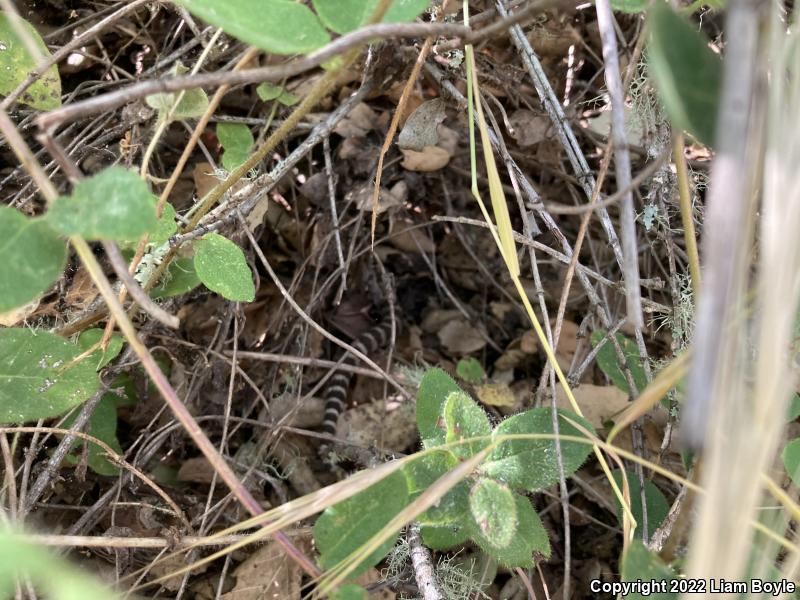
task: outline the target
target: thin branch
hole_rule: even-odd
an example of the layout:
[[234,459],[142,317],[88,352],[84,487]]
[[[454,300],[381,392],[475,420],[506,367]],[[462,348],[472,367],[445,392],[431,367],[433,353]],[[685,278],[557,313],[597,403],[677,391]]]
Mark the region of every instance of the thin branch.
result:
[[444,596],[437,581],[434,568],[429,550],[423,545],[420,534],[420,527],[418,523],[414,522],[409,526],[408,533],[411,560],[418,589],[424,600],[443,600]]
[[350,49],[356,48],[377,38],[391,39],[440,35],[464,37],[471,31],[460,25],[451,24],[382,23],[367,26],[336,39],[316,52],[282,65],[264,67],[233,72],[214,72],[185,77],[168,78],[141,82],[110,93],[62,107],[39,116],[35,121],[40,129],[47,130],[64,123],[93,114],[113,110],[122,105],[152,94],[183,91],[187,89],[238,85],[282,80],[305,72]]

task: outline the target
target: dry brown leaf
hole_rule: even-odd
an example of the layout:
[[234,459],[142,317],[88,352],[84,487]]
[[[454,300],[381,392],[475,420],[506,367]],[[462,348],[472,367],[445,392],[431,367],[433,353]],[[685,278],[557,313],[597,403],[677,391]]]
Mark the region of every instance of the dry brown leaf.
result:
[[407,228],[411,223],[404,222],[392,234],[389,240],[394,247],[405,252],[420,253],[432,254],[435,250],[435,245],[429,236],[425,235],[425,231],[418,229],[411,229]]
[[183,461],[178,472],[177,477],[180,481],[209,484],[213,481],[214,469],[205,457],[195,457]]
[[367,104],[362,102],[355,106],[346,117],[337,123],[333,131],[344,138],[363,137],[376,126],[378,117],[377,113],[370,108]]
[[439,140],[437,127],[445,118],[446,103],[440,98],[435,98],[420,105],[408,118],[397,139],[397,146],[404,150],[422,151],[426,146],[436,146]]
[[402,451],[409,447],[417,438],[416,431],[415,406],[413,402],[406,402],[389,399],[371,402],[354,407],[345,411],[340,418],[338,431],[339,435],[351,443],[364,448],[378,447],[391,451]]
[[[597,429],[601,429],[605,421],[611,420],[629,405],[628,395],[615,386],[600,386],[589,384],[582,384],[572,390],[574,396],[585,418]],[[573,410],[562,387],[557,385],[557,407],[569,410]]]
[[456,355],[468,355],[480,350],[485,346],[487,342],[485,338],[477,328],[472,324],[462,319],[449,322],[437,332],[440,341],[447,350]]
[[214,169],[210,163],[206,162],[202,162],[197,164],[196,164],[192,172],[192,176],[195,186],[197,198],[202,198],[220,182],[214,175]]
[[[187,566],[186,555],[170,555],[155,562],[150,568],[149,572],[152,577],[156,578],[168,575],[186,567]],[[177,575],[159,583],[163,586],[168,590],[176,592],[181,586],[185,575]],[[191,571],[193,575],[201,574],[207,570],[207,565],[203,565]]]
[[[233,571],[236,581],[235,588],[221,597],[226,600],[263,600],[269,599],[282,600],[300,600],[301,596],[302,570],[276,542],[270,542],[259,548]],[[310,545],[307,538],[296,538],[292,540],[302,552],[307,552]]]
[[422,151],[408,150],[402,150],[404,157],[401,166],[407,170],[421,172],[430,172],[438,170],[449,164],[450,154],[446,149],[435,146],[425,146]]
[[[372,183],[367,183],[352,190],[345,195],[345,203],[354,202],[358,209],[365,212],[372,212],[372,201],[373,187]],[[388,189],[382,187],[379,196],[377,213],[381,214],[392,207],[403,205]]]
[[73,277],[70,285],[65,295],[64,301],[69,308],[80,310],[88,308],[97,296],[98,291],[86,269],[81,265]]
[[532,146],[543,141],[547,138],[547,134],[551,126],[551,121],[547,116],[538,114],[530,110],[525,109],[521,109],[512,113],[508,120],[512,130],[508,132],[516,140],[518,145],[523,148]]
[[484,404],[494,406],[512,406],[517,402],[514,393],[508,385],[504,383],[488,383],[474,386],[475,393],[478,399]]

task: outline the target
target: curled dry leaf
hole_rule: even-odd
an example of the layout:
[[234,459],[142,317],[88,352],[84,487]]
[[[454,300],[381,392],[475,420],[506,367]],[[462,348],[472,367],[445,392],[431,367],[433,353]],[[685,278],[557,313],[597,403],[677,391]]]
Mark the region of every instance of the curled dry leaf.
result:
[[[602,429],[606,421],[612,420],[629,405],[627,394],[615,386],[601,386],[589,384],[582,384],[572,390],[574,396],[585,418],[597,429]],[[573,410],[562,387],[557,385],[557,407],[569,410]]]
[[[236,583],[233,589],[221,597],[226,600],[259,600],[263,599],[300,600],[301,596],[302,570],[276,542],[271,541],[259,548],[235,569],[233,573]],[[294,538],[292,542],[304,552],[308,552],[310,544],[306,538]]]
[[472,354],[482,349],[487,343],[486,339],[474,325],[462,319],[458,319],[449,322],[440,329],[437,334],[440,341],[447,350],[453,354],[459,356]]
[[359,103],[350,111],[349,115],[338,122],[332,131],[345,138],[362,137],[375,128],[378,122],[378,115],[365,103]]
[[513,406],[516,402],[515,394],[509,386],[505,383],[491,383],[474,386],[475,393],[478,399],[484,404],[492,406]]
[[545,140],[552,124],[550,120],[546,115],[541,115],[526,109],[520,109],[511,114],[508,120],[511,127],[510,135],[516,140],[518,145],[523,148],[532,146]]
[[450,154],[446,149],[435,146],[425,146],[422,151],[408,150],[402,150],[404,157],[401,166],[407,170],[421,172],[430,172],[438,170],[449,164]]
[[[372,213],[372,205],[373,183],[366,183],[348,192],[345,196],[345,202],[349,203],[353,202],[359,210]],[[381,187],[379,196],[377,213],[381,214],[390,208],[396,206],[401,206],[402,202],[387,188]]]
[[398,137],[397,144],[403,150],[423,151],[426,146],[436,146],[439,140],[437,127],[445,118],[445,102],[440,98],[436,98],[420,105],[408,118]]
[[363,448],[378,447],[390,451],[402,451],[408,448],[417,438],[416,430],[415,407],[414,403],[390,399],[366,403],[349,409],[342,414],[339,424],[339,436],[354,444]]

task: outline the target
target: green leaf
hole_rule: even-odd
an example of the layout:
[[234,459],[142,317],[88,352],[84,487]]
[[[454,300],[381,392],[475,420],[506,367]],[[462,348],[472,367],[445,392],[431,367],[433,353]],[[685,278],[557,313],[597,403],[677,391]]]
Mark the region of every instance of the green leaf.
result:
[[[347,33],[365,24],[377,5],[377,0],[313,0],[314,7],[320,19],[330,29],[338,33]],[[429,5],[429,0],[394,0],[386,14],[382,22],[399,22],[412,21],[422,13]]]
[[[100,347],[89,357],[94,360],[96,365],[96,370],[100,369],[112,361],[120,352],[124,344],[124,340],[121,335],[114,333],[110,338],[107,347],[104,352]],[[78,340],[78,344],[84,351],[89,349],[99,342],[103,338],[104,330],[97,328],[86,330],[79,335]]]
[[698,31],[698,26],[691,24],[674,12],[666,2],[656,1],[650,11],[649,20],[650,37],[647,54],[648,64],[664,107],[676,127],[687,131],[707,146],[714,146],[715,132],[722,76],[722,60],[709,48],[706,36]]
[[483,383],[486,379],[486,375],[479,361],[471,356],[458,361],[456,368],[456,374],[467,383],[473,385],[477,385]]
[[[645,499],[647,510],[648,539],[668,515],[670,506],[663,494],[651,481],[645,479]],[[631,511],[638,524],[635,533],[638,539],[642,539],[644,530],[643,523],[643,515],[641,497],[641,489],[638,476],[632,471],[626,471],[631,497]],[[620,470],[614,470],[612,474],[618,486],[622,490],[622,474]],[[614,495],[618,521],[622,524],[622,506]]]
[[[18,36],[6,13],[0,12],[0,95],[6,96],[19,86],[36,67],[38,62],[35,57],[31,56],[22,40]],[[52,110],[61,106],[61,82],[57,66],[52,65],[32,84],[18,97],[18,102],[40,110]],[[49,58],[51,54],[38,32],[29,22],[22,20],[22,25],[44,57]]]
[[87,179],[77,183],[71,196],[58,198],[53,204],[46,216],[48,223],[56,230],[67,236],[77,235],[89,240],[109,239],[122,241],[133,240],[144,234],[155,230],[157,223],[153,199],[145,182],[132,171],[116,166],[112,166]]
[[[114,450],[117,454],[122,455],[123,451],[116,435],[117,428],[116,395],[108,393],[103,395],[90,418],[86,433],[104,442]],[[88,465],[95,473],[105,476],[113,476],[119,474],[119,467],[109,460],[103,449],[93,442],[77,439],[72,446],[79,451],[65,457],[65,463],[75,465],[79,463],[81,448],[85,442],[88,446]],[[70,417],[62,427],[66,428],[71,427],[77,415]]]
[[177,231],[176,212],[173,206],[167,201],[163,207],[162,213],[156,224],[155,228],[151,234],[149,240],[153,245],[160,245],[166,242]]
[[516,507],[518,523],[516,531],[509,544],[502,548],[496,548],[483,534],[480,528],[469,518],[466,523],[466,527],[470,536],[478,546],[500,563],[508,567],[532,567],[534,551],[548,558],[551,552],[548,535],[538,515],[528,499],[518,494],[513,494]]
[[785,469],[792,480],[796,485],[800,486],[800,438],[795,438],[787,443],[782,452],[782,458]]
[[219,123],[216,127],[216,132],[220,143],[224,149],[224,153],[222,158],[222,162],[225,169],[231,172],[243,164],[247,159],[251,151],[254,144],[254,139],[250,130],[246,125],[238,123]]
[[305,6],[290,0],[227,0],[223,2],[216,0],[175,0],[196,16],[217,27],[221,27],[225,32],[247,43],[276,54],[288,54],[305,53],[315,50],[329,41],[329,37],[314,14]]
[[[662,562],[656,554],[649,552],[640,540],[633,540],[622,559],[621,570],[621,581],[632,582],[639,580],[648,582],[652,580],[659,581],[670,581],[677,578],[677,574]],[[637,592],[631,593],[626,596],[626,600],[636,600],[646,598],[650,600],[672,600],[678,597],[677,593],[661,592],[656,591],[646,596]]]
[[32,543],[22,535],[4,524],[0,524],[0,598],[14,598],[15,583],[23,584],[29,580],[51,600],[113,600],[120,597],[93,579],[84,574],[80,568],[72,565],[54,553]]
[[256,91],[257,94],[262,101],[270,101],[278,99],[284,91],[283,87],[274,84],[270,82],[263,82],[257,86]]
[[241,248],[223,236],[212,232],[205,235],[194,244],[195,251],[194,264],[197,275],[202,283],[211,290],[218,293],[229,300],[251,302],[255,296],[255,289],[252,278],[252,274]]
[[786,421],[789,422],[796,420],[800,414],[800,394],[795,393],[793,396],[788,409]]
[[494,548],[499,549],[507,547],[515,536],[517,525],[516,495],[506,486],[491,479],[481,479],[471,489],[469,499],[470,513],[474,521],[473,525],[479,529],[486,542]]
[[[199,88],[192,88],[176,93],[159,93],[147,96],[144,101],[151,107],[157,110],[161,119],[179,120],[199,117],[203,115],[208,107],[209,101],[206,92]],[[190,70],[179,61],[170,71],[170,77],[176,77],[186,74]]]
[[368,600],[369,595],[364,588],[356,584],[344,584],[334,591],[329,596],[329,600]]
[[65,265],[67,256],[66,245],[44,220],[28,218],[15,209],[5,206],[0,206],[0,284],[0,313],[28,303],[52,285],[61,273]]
[[459,391],[449,394],[443,408],[443,419],[446,430],[445,439],[447,443],[457,442],[474,437],[485,436],[486,440],[480,440],[449,448],[452,453],[462,458],[469,458],[490,444],[491,425],[485,412],[464,392]]
[[[625,392],[630,394],[630,389],[618,362],[615,350],[611,341],[607,340],[599,350],[596,357],[597,363],[600,368],[618,388]],[[617,332],[616,337],[621,348],[635,385],[640,393],[647,385],[647,379],[640,358],[636,343],[622,334]],[[600,329],[593,332],[591,336],[591,341],[593,348],[607,336],[607,331]]]
[[178,296],[190,291],[198,286],[201,282],[195,270],[193,258],[180,258],[172,261],[167,270],[167,273],[159,284],[153,288],[150,294],[152,298],[157,299]]
[[[556,453],[555,440],[530,440],[521,439],[502,442],[492,451],[479,470],[484,474],[503,482],[513,488],[523,488],[530,491],[542,489],[557,482],[559,477]],[[553,434],[550,408],[543,407],[530,410],[508,418],[495,428],[494,436],[518,434]],[[591,444],[568,441],[561,441],[561,451],[565,476],[572,474],[581,466],[591,451]],[[564,419],[565,415],[574,421],[581,423],[587,430],[594,431],[590,424],[573,413],[559,410],[559,434],[584,437],[582,433]]]
[[646,10],[650,4],[650,0],[611,0],[611,6],[614,11],[633,14],[642,12]]
[[71,364],[72,360],[83,352],[81,348],[52,333],[24,328],[0,328],[0,423],[22,423],[57,416],[87,400],[99,388],[99,380],[95,368],[96,361],[86,360]]
[[[405,475],[398,471],[390,475],[356,495],[325,510],[314,525],[313,531],[317,549],[320,554],[320,562],[323,569],[329,569],[347,557],[376,534],[408,504],[408,492]],[[356,576],[379,562],[393,547],[395,540],[390,538],[358,566],[351,576]]]
[[445,430],[443,420],[443,406],[449,394],[461,390],[452,378],[440,368],[434,368],[427,371],[421,380],[417,395],[416,410],[416,419],[423,445],[427,448],[443,444],[445,440]]
[[466,528],[458,524],[448,524],[450,525],[432,526],[425,525],[420,528],[420,532],[424,545],[433,550],[448,550],[463,543],[470,538]]
[[300,99],[299,97],[289,92],[284,90],[278,98],[278,102],[288,107],[292,106],[298,103]]
[[[402,470],[406,478],[409,492],[409,501],[413,501],[440,478],[459,464],[459,460],[450,452],[443,450],[421,456],[409,462]],[[435,505],[420,515],[418,519],[421,523],[435,525],[456,522],[466,515],[469,509],[468,501],[469,487],[464,480],[457,484]]]

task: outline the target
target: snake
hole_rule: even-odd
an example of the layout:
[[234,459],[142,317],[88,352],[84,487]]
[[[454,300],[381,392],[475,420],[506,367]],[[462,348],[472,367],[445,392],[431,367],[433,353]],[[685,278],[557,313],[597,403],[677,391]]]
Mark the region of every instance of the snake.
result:
[[[325,409],[324,420],[321,427],[323,433],[333,436],[337,434],[339,419],[347,405],[348,392],[353,376],[353,372],[339,370],[332,375],[325,390]],[[368,356],[372,355],[386,347],[391,337],[391,321],[387,318],[361,333],[351,344],[354,349]],[[357,366],[358,360],[356,356],[345,350],[339,356],[342,365]]]

